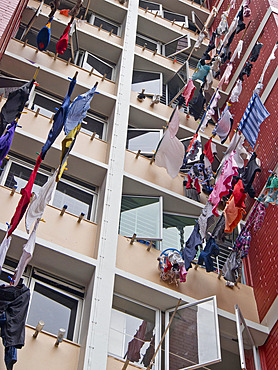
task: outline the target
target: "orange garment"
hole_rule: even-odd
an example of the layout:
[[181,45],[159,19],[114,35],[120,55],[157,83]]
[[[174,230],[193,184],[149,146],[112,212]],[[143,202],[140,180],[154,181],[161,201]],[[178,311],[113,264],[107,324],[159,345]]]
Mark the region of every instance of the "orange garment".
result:
[[225,224],[225,233],[231,233],[233,230],[238,224],[241,221],[243,214],[246,214],[245,209],[245,204],[244,207],[236,207],[235,202],[233,194],[232,194],[229,200],[226,205],[225,210],[224,208]]
[[60,9],[60,14],[64,15],[68,17],[69,17],[69,13],[70,9],[62,9],[61,11]]

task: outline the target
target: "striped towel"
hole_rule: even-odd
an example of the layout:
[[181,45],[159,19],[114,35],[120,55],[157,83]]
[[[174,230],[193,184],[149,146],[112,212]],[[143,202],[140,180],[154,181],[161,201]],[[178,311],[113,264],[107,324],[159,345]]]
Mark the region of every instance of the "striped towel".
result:
[[259,95],[254,92],[250,100],[241,120],[238,128],[243,134],[251,146],[253,148],[254,148],[257,140],[261,124],[270,114],[266,109],[260,99]]

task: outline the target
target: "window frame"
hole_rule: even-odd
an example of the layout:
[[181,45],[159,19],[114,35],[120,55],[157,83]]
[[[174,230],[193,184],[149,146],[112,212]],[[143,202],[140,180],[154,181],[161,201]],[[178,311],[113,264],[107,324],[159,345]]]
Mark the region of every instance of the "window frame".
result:
[[[122,26],[121,25],[114,22],[108,19],[103,17],[104,16],[100,16],[97,14],[93,13],[92,12],[88,21],[88,23],[96,27],[99,27],[94,24],[95,19],[98,18],[98,19],[103,21],[107,23],[110,23],[113,27],[117,27],[117,33],[115,34],[113,32],[111,33],[115,35],[121,37]],[[109,32],[108,30],[107,32]]]
[[[128,132],[131,131],[146,131],[146,133],[151,132],[159,132],[160,137],[158,142],[160,141],[163,135],[163,129],[153,129],[137,128],[130,127],[128,128]],[[153,151],[141,151],[141,154],[144,155],[153,155]],[[127,147],[127,150],[131,151],[135,153],[141,148],[138,148],[138,150],[132,150]],[[128,143],[128,137],[127,139],[127,145]]]
[[94,68],[94,74],[101,77],[105,76],[103,75],[94,67],[88,63],[88,57],[91,56],[108,67],[111,68],[111,79],[110,79],[106,77],[108,80],[113,81],[114,81],[115,77],[115,66],[112,65],[108,63],[100,58],[89,52],[85,50],[84,52],[83,50],[83,55],[80,61],[79,66],[84,69],[88,71],[91,71],[92,68]]
[[[163,47],[162,43],[156,40],[152,39],[151,38],[137,32],[136,34],[136,38],[138,37],[146,41],[147,43],[148,41],[154,44],[156,44],[157,52],[157,53],[162,54],[162,45]],[[142,46],[136,43],[136,45],[138,45],[139,47]],[[146,49],[151,50],[153,49],[148,49],[148,47],[146,47]]]
[[175,23],[181,26],[184,25],[184,28],[188,28],[188,16],[174,12],[163,9],[163,18],[168,20],[170,21],[172,21],[165,17],[165,12],[168,13],[172,14],[173,16],[178,15],[176,16],[184,17],[184,21],[177,21],[176,19]]
[[[133,69],[133,75],[134,73],[134,72],[145,73],[150,73],[159,75],[159,83],[160,81],[159,94],[147,91],[147,89],[145,89],[145,95],[153,96],[154,95],[158,95],[162,96],[163,92],[163,74],[162,72],[158,72],[143,70]],[[142,89],[140,91],[136,89],[134,84],[139,84],[137,83],[133,83],[132,81],[131,86],[131,91],[133,91],[136,93],[141,93]],[[145,81],[141,82],[140,83],[140,84],[144,84]],[[133,81],[133,77],[132,75],[132,79]],[[151,81],[153,80],[148,80]],[[146,81],[148,81],[147,79]],[[134,86],[134,90],[133,88]],[[144,87],[143,88],[144,90]]]
[[159,9],[155,10],[157,9],[148,9],[149,12],[154,13],[158,12],[158,15],[163,16],[163,8],[161,4],[154,2],[143,0],[139,0],[139,6],[140,8],[145,10],[147,8],[142,8],[140,5],[140,3],[141,1],[146,3],[146,7],[147,6],[150,4],[157,5]]

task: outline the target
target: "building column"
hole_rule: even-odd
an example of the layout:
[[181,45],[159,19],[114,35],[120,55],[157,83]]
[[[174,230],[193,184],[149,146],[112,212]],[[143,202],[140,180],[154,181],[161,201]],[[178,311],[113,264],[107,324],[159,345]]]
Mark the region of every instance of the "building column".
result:
[[109,333],[115,274],[119,222],[122,191],[124,168],[126,140],[127,135],[132,77],[137,26],[139,0],[129,0],[125,27],[123,48],[118,83],[117,100],[115,106],[109,158],[109,162],[106,180],[102,219],[100,225],[100,231],[98,251],[98,260],[96,268],[94,289],[91,308],[91,312],[88,335],[85,353],[84,365],[83,370],[106,369]]

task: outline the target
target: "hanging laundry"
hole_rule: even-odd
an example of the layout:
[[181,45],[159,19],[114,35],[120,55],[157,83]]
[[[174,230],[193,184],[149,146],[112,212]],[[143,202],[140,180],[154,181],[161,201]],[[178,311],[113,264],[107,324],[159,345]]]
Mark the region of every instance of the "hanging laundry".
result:
[[189,79],[187,85],[185,87],[184,92],[183,90],[182,96],[184,97],[186,105],[188,106],[189,101],[193,98],[193,95],[196,88],[193,83],[192,79]]
[[189,111],[192,116],[193,114],[193,116],[196,122],[198,120],[204,107],[206,100],[203,94],[202,88],[200,88],[200,89],[197,96],[193,99],[192,103],[189,108]]
[[[231,233],[237,225],[238,225],[242,218],[243,214],[246,214],[245,209],[245,205],[243,200],[241,202],[241,206],[236,206],[235,201],[235,200],[233,193],[228,201],[227,200],[226,206],[224,210],[225,222],[225,233]],[[242,199],[244,199],[245,199],[246,195],[242,195]]]
[[200,192],[201,192],[199,183],[198,178],[195,178],[194,183],[193,185],[193,181],[191,178],[189,174],[188,175],[188,180],[185,189],[185,197],[187,197],[196,201],[200,202]]
[[171,248],[164,250],[161,254],[157,259],[160,262],[158,267],[160,272],[160,276],[161,280],[166,282],[170,284],[174,284],[177,286],[179,282],[185,282],[186,280],[187,271],[185,269],[185,264],[181,254],[178,250]]
[[219,86],[220,90],[222,88],[223,84],[223,83],[228,84],[230,76],[231,76],[231,73],[233,68],[233,64],[231,63],[229,63],[226,68],[223,74],[218,86]]
[[56,45],[56,50],[58,54],[63,55],[64,51],[66,51],[68,45],[69,37],[69,33],[71,25],[74,19],[73,16],[68,24],[62,35]]
[[244,187],[244,191],[248,193],[251,198],[254,198],[255,194],[255,192],[252,184],[253,184],[255,177],[255,176],[257,172],[261,172],[261,167],[257,164],[256,160],[257,156],[255,152],[254,152],[251,157],[240,177],[241,177],[243,184]]
[[253,230],[255,232],[259,231],[261,229],[266,212],[266,205],[261,202],[257,201],[254,206],[247,220],[244,228],[249,231]]
[[205,53],[208,53],[214,49],[215,49],[216,45],[215,46],[216,36],[216,31],[212,32],[210,40],[206,50]]
[[237,17],[238,19],[238,21],[236,29],[236,34],[240,33],[241,31],[245,29],[246,26],[244,22],[243,21],[243,14],[244,10],[243,6],[242,6],[240,11]]
[[239,101],[239,97],[241,93],[242,89],[242,80],[238,79],[236,84],[233,89],[229,100],[233,103]]
[[197,65],[196,69],[197,69],[193,74],[191,78],[193,81],[198,79],[204,82],[205,77],[206,77],[209,72],[210,68],[210,66],[205,64],[206,63],[202,60],[200,60]]
[[221,60],[220,56],[216,55],[215,55],[212,60],[212,67],[211,67],[213,75],[214,78],[218,77],[219,73],[220,75],[220,70]]
[[199,229],[200,234],[202,239],[204,239],[206,236],[207,229],[213,224],[214,220],[214,216],[212,212],[213,206],[209,201],[208,201],[205,206],[202,210],[201,214],[198,219]]
[[81,127],[81,122],[79,125],[72,129],[66,137],[62,142],[62,150],[60,164],[56,178],[56,182],[58,182],[62,176],[63,173],[67,165],[67,161],[69,154],[73,147],[75,143],[76,139],[77,136],[80,131]]
[[242,81],[244,81],[244,76],[250,77],[252,68],[253,66],[248,60],[246,64],[243,68],[239,75],[239,79]]
[[76,97],[69,107],[67,118],[65,122],[64,129],[66,135],[68,135],[72,129],[73,129],[83,121],[87,114],[88,109],[90,109],[90,105],[91,101],[92,100],[95,93],[97,86],[97,82],[94,87],[90,90],[83,94]]
[[235,51],[234,51],[232,56],[230,62],[234,62],[234,61],[236,57],[236,55],[239,60],[243,47],[243,40],[239,40],[239,41],[236,47]]
[[0,272],[1,272],[6,256],[8,250],[11,242],[12,237],[10,236],[6,233],[0,246]]
[[217,35],[220,36],[227,34],[229,26],[228,28],[228,24],[227,19],[228,15],[227,12],[223,12],[221,16],[221,20],[216,30]]
[[33,78],[32,80],[25,84],[21,87],[10,93],[7,100],[3,106],[0,113],[0,136],[2,136],[7,125],[10,124],[20,117],[23,110],[27,101],[34,82]]
[[154,334],[151,340],[150,344],[145,353],[141,362],[147,368],[149,366],[151,359],[152,359],[155,352],[155,336]]
[[128,343],[128,347],[127,352],[125,356],[129,361],[133,362],[137,362],[139,361],[141,356],[140,351],[143,346],[145,342],[144,341],[145,333],[147,325],[147,321],[144,320],[137,331],[132,340]]
[[70,102],[70,98],[76,83],[76,78],[73,78],[70,83],[68,91],[59,110],[56,112],[53,118],[53,124],[51,129],[49,132],[48,137],[41,151],[41,157],[44,161],[45,156],[47,152],[58,136],[62,130],[62,129],[67,118]]
[[213,135],[217,135],[220,137],[222,145],[226,141],[230,133],[233,123],[233,118],[229,110],[229,104],[227,103],[225,108],[222,113],[222,114],[215,127],[212,133]]
[[241,231],[239,236],[237,238],[233,246],[233,250],[240,254],[240,258],[242,259],[246,257],[247,257],[250,248],[251,240],[251,232],[249,231],[244,227]]
[[190,236],[186,242],[185,246],[182,252],[182,256],[184,261],[184,266],[187,271],[191,267],[191,263],[192,261],[195,257],[197,253],[198,249],[198,247],[202,245],[202,240],[199,231],[199,225],[197,222]]
[[198,50],[197,49],[201,46],[203,41],[206,36],[206,34],[205,33],[201,31],[199,34],[198,38],[194,46],[194,49]]
[[217,211],[217,207],[219,203],[221,200],[222,196],[228,195],[230,190],[232,187],[232,177],[238,174],[237,167],[237,163],[236,163],[234,158],[235,152],[232,152],[228,159],[225,163],[222,170],[221,174],[217,181],[213,190],[208,199],[213,205],[213,209],[212,211],[214,215],[218,217],[219,215]]
[[207,91],[211,89],[212,88],[213,80],[213,74],[211,68],[208,74],[205,78],[205,82],[203,87],[204,91]]
[[0,300],[1,330],[1,335],[3,344],[5,347],[5,361],[7,370],[12,369],[13,365],[17,361],[16,351],[24,346],[25,338],[25,324],[30,297],[30,291],[25,285],[21,284],[16,287],[14,286],[6,286],[4,285],[0,286]]
[[83,0],[77,0],[75,6],[70,10],[69,15],[75,17],[77,17],[79,13],[82,6]]
[[275,44],[271,53],[266,63],[265,63],[263,71],[260,77],[259,82],[260,83],[262,84],[263,82],[265,73],[270,64],[270,62],[276,58],[275,55],[275,53],[278,47],[278,43],[275,43]]
[[36,233],[40,220],[41,219],[37,219],[31,234],[27,242],[23,247],[23,251],[21,257],[15,270],[14,277],[13,276],[14,282],[14,286],[17,286],[24,271],[30,261],[31,261],[35,247],[36,237]]
[[220,250],[217,244],[216,243],[214,238],[210,237],[206,244],[206,245],[203,251],[201,251],[201,252],[198,259],[198,265],[202,266],[204,262],[205,264],[206,270],[207,272],[211,272],[214,271],[213,262],[212,256],[213,257],[219,256]]
[[215,113],[214,109],[217,107],[218,103],[218,101],[221,97],[220,92],[219,94],[218,89],[214,94],[207,108],[207,110],[205,114],[202,119],[202,123],[200,127],[200,131],[203,132],[204,132],[205,128],[206,128],[209,121],[215,114]]
[[224,242],[225,240],[225,218],[224,213],[222,213],[217,222],[212,232],[211,236],[216,240],[218,240]]
[[2,162],[4,158],[5,158],[9,151],[13,140],[14,134],[16,127],[16,122],[14,121],[8,126],[6,131],[0,138],[0,167],[2,164]]
[[40,51],[42,51],[46,50],[49,44],[51,37],[51,23],[53,19],[54,18],[50,18],[48,22],[39,32],[37,36],[37,46]]
[[54,173],[48,180],[41,188],[38,194],[34,193],[26,214],[25,221],[25,227],[28,234],[33,224],[38,218],[42,218],[46,206],[50,201],[56,184],[55,179],[56,181],[57,169]]
[[169,121],[168,128],[165,132],[156,149],[155,156],[155,163],[157,166],[166,168],[169,175],[173,178],[177,176],[181,167],[182,167],[185,154],[185,149],[184,145],[180,142],[176,136],[179,126],[179,112],[178,107],[176,107]]
[[245,18],[250,17],[251,13],[251,10],[249,6],[250,6],[251,2],[251,0],[245,0],[243,4],[243,15]]
[[256,62],[259,56],[261,48],[263,47],[263,44],[259,42],[257,42],[254,46],[251,52],[251,54],[249,60],[251,62]]
[[222,274],[224,275],[224,279],[235,283],[237,281],[237,277],[241,274],[241,260],[237,251],[232,251],[226,261],[222,269]]
[[198,133],[195,133],[187,149],[187,152],[186,157],[187,161],[195,161],[200,159],[202,146]]
[[23,217],[26,210],[30,201],[32,189],[35,179],[38,170],[42,161],[41,156],[42,155],[39,155],[36,162],[35,166],[25,187],[21,189],[21,197],[18,204],[10,223],[10,227],[8,231],[8,235],[9,237],[12,233],[17,227],[22,218]]
[[278,194],[278,179],[276,175],[277,174],[273,174],[268,180],[266,187],[266,192],[265,196],[261,197],[263,202],[268,205],[269,203],[273,205],[277,205],[278,203],[278,198],[277,200]]
[[261,124],[270,114],[266,109],[260,99],[259,95],[253,93],[253,94],[249,102],[238,127],[238,128],[243,134],[251,146],[253,148],[254,148],[257,140]]
[[212,142],[212,138],[210,138],[207,142],[204,147],[203,153],[208,159],[210,163],[212,163],[214,159],[213,153],[211,148]]

